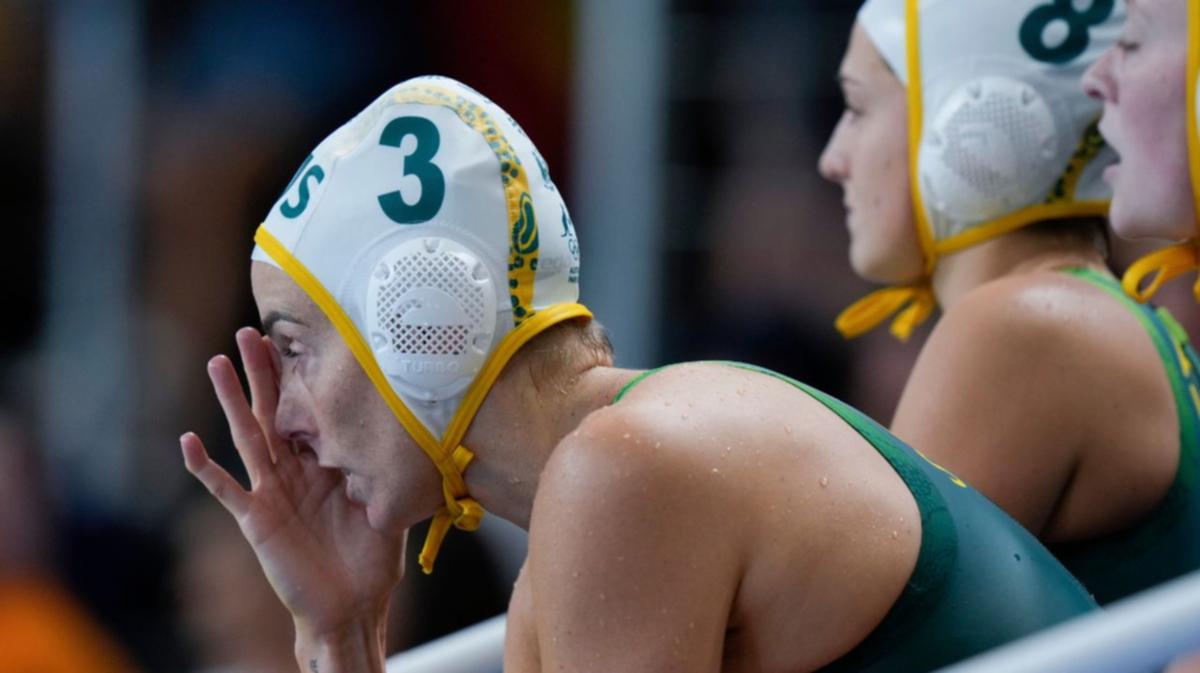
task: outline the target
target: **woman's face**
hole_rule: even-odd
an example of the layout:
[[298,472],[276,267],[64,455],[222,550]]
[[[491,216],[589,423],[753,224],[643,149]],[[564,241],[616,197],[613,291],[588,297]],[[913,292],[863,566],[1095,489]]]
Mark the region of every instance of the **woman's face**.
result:
[[347,498],[364,507],[373,529],[397,535],[434,513],[442,500],[441,478],[433,464],[398,422],[333,325],[304,291],[279,269],[263,262],[252,262],[252,290],[266,331],[276,352],[279,375],[279,397],[274,420],[279,436],[312,449],[322,467],[342,471]]
[[1127,0],[1128,16],[1121,40],[1084,74],[1084,86],[1089,94],[1105,103],[1100,130],[1121,159],[1106,171],[1105,178],[1114,189],[1110,218],[1115,232],[1125,238],[1184,239],[1195,235],[1196,218],[1187,150],[1186,76],[1187,12],[1185,0]]
[[908,120],[906,89],[886,64],[861,26],[856,23],[838,75],[845,99],[845,110],[820,159],[819,168],[824,177],[842,186],[850,241],[850,262],[856,273],[865,279],[886,284],[900,284],[917,280],[923,272],[923,260],[915,225],[909,173]]

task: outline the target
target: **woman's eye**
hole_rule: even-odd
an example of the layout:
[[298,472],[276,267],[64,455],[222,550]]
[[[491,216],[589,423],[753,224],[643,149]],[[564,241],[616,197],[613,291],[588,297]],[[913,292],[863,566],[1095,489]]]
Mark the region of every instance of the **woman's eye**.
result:
[[1120,51],[1127,53],[1136,51],[1139,45],[1136,43],[1123,38],[1117,41],[1117,46]]
[[295,347],[294,349],[295,342],[290,340],[281,345],[277,345],[277,351],[281,359],[292,359],[297,357],[300,353]]

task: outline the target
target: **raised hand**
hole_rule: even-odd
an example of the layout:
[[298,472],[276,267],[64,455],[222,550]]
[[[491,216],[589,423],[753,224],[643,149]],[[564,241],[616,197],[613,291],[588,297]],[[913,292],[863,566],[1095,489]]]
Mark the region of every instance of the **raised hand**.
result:
[[341,637],[349,629],[381,629],[388,596],[401,577],[404,539],[375,532],[369,525],[365,510],[346,498],[342,473],[320,467],[312,451],[282,439],[275,431],[275,412],[279,396],[278,375],[270,343],[253,328],[242,328],[236,337],[253,400],[253,408],[248,404],[232,361],[221,355],[208,362],[208,372],[230,428],[236,448],[250,476],[250,490],[246,490],[220,466],[211,460],[200,438],[191,432],[180,437],[183,456],[187,468],[236,519],[243,533],[252,546],[272,586],[295,619],[299,640]]

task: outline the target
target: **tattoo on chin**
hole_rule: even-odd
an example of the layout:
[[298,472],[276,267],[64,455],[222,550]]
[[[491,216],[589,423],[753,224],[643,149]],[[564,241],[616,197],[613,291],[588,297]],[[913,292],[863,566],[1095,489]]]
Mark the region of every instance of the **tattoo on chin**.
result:
[[315,659],[311,659],[309,663],[309,668],[312,673],[318,673],[318,661]]

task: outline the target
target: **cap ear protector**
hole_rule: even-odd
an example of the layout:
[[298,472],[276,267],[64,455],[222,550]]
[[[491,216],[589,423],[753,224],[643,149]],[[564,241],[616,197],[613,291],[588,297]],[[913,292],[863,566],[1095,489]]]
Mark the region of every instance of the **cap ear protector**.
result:
[[[1152,253],[1134,263],[1126,272],[1123,278],[1123,287],[1127,294],[1143,303],[1152,298],[1166,281],[1182,275],[1200,270],[1200,97],[1200,14],[1200,4],[1193,0],[1186,0],[1187,10],[1187,81],[1186,108],[1188,153],[1197,230],[1197,236],[1188,241]],[[1195,300],[1200,303],[1200,274],[1192,287]]]
[[[421,77],[395,86],[314,149],[256,234],[253,260],[277,265],[297,283],[330,320],[396,418],[439,470],[445,503],[434,516],[419,562],[427,573],[450,526],[474,531],[484,509],[468,495],[463,473],[475,455],[461,443],[479,408],[510,358],[533,337],[562,320],[592,317],[578,299],[579,253],[570,217],[539,153],[514,120],[499,107],[467,86],[442,77]],[[554,235],[541,236],[539,223],[547,223]]]
[[462,392],[481,370],[490,349],[497,324],[495,283],[485,264],[467,247],[450,239],[438,237],[421,237],[404,241],[387,252],[371,272],[367,292],[367,327],[372,350],[383,371],[395,387],[415,399],[429,401],[445,400]]
[[990,76],[970,80],[959,85],[933,115],[920,147],[920,180],[936,241],[954,237],[956,223],[994,220],[1023,207],[1031,201],[1045,195],[1047,185],[1052,185],[1058,171],[1053,163],[1059,151],[1061,133],[1049,104],[1037,90],[1025,82],[1010,77]]
[[1072,0],[867,0],[858,20],[908,92],[910,172],[917,233],[924,259],[924,276],[912,285],[881,290],[857,302],[839,316],[836,327],[848,338],[865,333],[899,311],[890,331],[902,341],[931,314],[936,304],[929,282],[939,258],[1041,220],[1106,214],[1108,193],[1101,181],[1102,168],[1112,159],[1096,129],[1100,107],[1085,95],[1078,82],[1084,69],[1114,40],[1125,11],[1117,0],[1097,0],[1081,11]]

